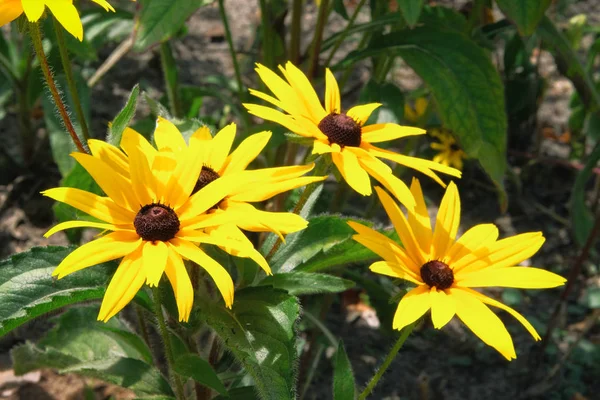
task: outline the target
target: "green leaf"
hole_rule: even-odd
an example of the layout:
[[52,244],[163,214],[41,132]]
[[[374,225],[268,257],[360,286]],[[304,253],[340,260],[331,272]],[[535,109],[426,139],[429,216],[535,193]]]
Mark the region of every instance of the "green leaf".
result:
[[37,247],[25,252],[17,254],[4,261],[0,262],[0,305],[0,337],[24,323],[34,318],[65,306],[89,300],[100,299],[104,295],[106,283],[114,269],[114,263],[107,263],[87,269],[85,273],[73,274],[59,280],[52,279],[51,274],[61,260],[71,252],[72,248],[50,246],[43,248]]
[[260,399],[286,400],[295,398],[295,371],[297,358],[296,345],[295,322],[299,316],[300,307],[296,298],[281,290],[265,287],[251,287],[238,291],[231,312],[220,304],[205,300],[200,306],[202,319],[214,329],[226,347],[253,377]]
[[289,294],[298,296],[302,295],[322,293],[335,293],[344,291],[354,286],[354,282],[336,276],[324,274],[304,272],[291,272],[289,273],[282,273],[268,276],[259,283],[260,286],[273,286],[274,288],[286,290]]
[[235,388],[229,390],[227,395],[220,395],[212,399],[214,400],[258,400],[259,398],[256,392],[256,388],[252,386],[247,386],[243,387]]
[[116,116],[109,127],[107,142],[119,148],[123,132],[129,125],[136,112],[138,98],[140,89],[139,88],[139,84],[135,84],[124,107]]
[[576,242],[580,247],[584,245],[591,231],[594,220],[594,215],[587,206],[585,201],[586,189],[586,184],[593,175],[593,171],[600,158],[600,142],[588,157],[584,167],[577,176],[574,183],[571,195],[570,210],[574,237]]
[[187,354],[178,358],[175,362],[174,370],[178,374],[192,379],[205,386],[213,389],[222,394],[227,394],[227,390],[210,364],[205,360],[194,354]]
[[468,34],[470,30],[468,21],[463,14],[456,10],[445,6],[427,6],[429,5],[423,7],[422,12],[420,17],[420,21],[427,26],[442,27],[449,29],[455,30],[462,33]]
[[552,0],[538,0],[534,1],[526,0],[495,0],[499,7],[506,16],[517,25],[519,32],[522,36],[528,36],[534,33],[537,26],[544,15]]
[[[359,100],[362,103],[381,103],[383,107],[380,107],[373,112],[369,118],[368,123],[398,123],[403,119],[404,113],[404,96],[400,88],[389,82],[379,83],[372,79],[370,79],[360,93]],[[387,114],[387,119],[383,116]]]
[[585,302],[589,308],[595,309],[600,308],[600,287],[595,287],[597,288],[588,288],[586,294],[585,298]]
[[333,400],[350,400],[355,398],[355,381],[351,365],[342,342],[340,340],[336,354],[334,364],[333,391]]
[[333,5],[332,7],[335,12],[339,15],[346,20],[350,20],[344,3],[344,0],[333,0]]
[[397,0],[398,6],[405,20],[409,26],[414,27],[418,21],[422,11],[424,0]]
[[139,29],[136,38],[134,49],[140,51],[147,49],[151,45],[168,40],[180,30],[186,19],[192,15],[197,9],[212,2],[211,0],[141,0],[142,8],[139,17]]
[[361,59],[383,53],[401,56],[407,64],[416,71],[430,88],[437,104],[439,113],[445,126],[453,131],[460,141],[461,146],[471,158],[478,158],[484,169],[500,188],[506,167],[506,135],[507,123],[502,82],[487,53],[466,36],[451,30],[429,26],[408,30],[401,30],[380,36],[364,50],[352,53],[345,59],[342,65],[352,64]]

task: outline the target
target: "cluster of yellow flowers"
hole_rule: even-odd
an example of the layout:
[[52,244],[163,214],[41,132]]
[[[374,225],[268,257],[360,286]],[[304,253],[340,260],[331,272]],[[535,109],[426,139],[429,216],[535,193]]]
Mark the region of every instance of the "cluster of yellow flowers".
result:
[[[153,137],[156,147],[130,128],[124,132],[119,148],[98,140],[88,141],[91,154],[74,153],[73,157],[86,169],[106,194],[101,196],[78,189],[65,187],[46,190],[43,194],[85,212],[103,222],[77,221],[64,222],[51,229],[46,236],[68,228],[91,227],[111,232],[78,248],[63,260],[53,273],[59,278],[101,262],[123,258],[107,289],[98,318],[107,321],[129,303],[144,283],[156,287],[165,273],[173,288],[181,321],[188,321],[194,297],[193,288],[183,261],[190,260],[206,270],[217,286],[228,308],[234,302],[234,284],[228,272],[201,249],[200,244],[216,245],[231,255],[253,259],[267,274],[271,273],[268,263],[242,231],[271,232],[282,235],[304,229],[308,222],[293,213],[261,211],[252,205],[289,190],[323,180],[328,176],[305,176],[315,165],[287,166],[249,170],[248,166],[262,151],[271,137],[271,132],[262,132],[249,136],[232,151],[236,130],[235,124],[228,125],[213,137],[206,127],[198,129],[187,142],[172,122],[159,117]],[[545,240],[540,231],[498,240],[498,228],[492,224],[476,225],[457,238],[460,220],[460,200],[456,184],[449,182],[433,227],[419,181],[414,178],[410,187],[395,176],[383,159],[413,168],[446,187],[437,172],[460,178],[461,171],[437,162],[403,155],[378,147],[373,144],[425,133],[422,129],[387,123],[365,125],[370,115],[381,104],[373,103],[342,110],[340,92],[334,75],[327,69],[324,106],[306,76],[293,64],[278,67],[281,75],[259,64],[255,70],[273,95],[251,90],[252,95],[272,105],[244,104],[251,114],[280,124],[292,132],[313,140],[313,154],[329,157],[348,185],[363,196],[372,195],[370,176],[384,187],[375,189],[401,240],[399,244],[370,228],[354,222],[349,224],[358,233],[352,237],[384,259],[369,266],[373,272],[405,280],[415,285],[399,302],[392,327],[400,329],[414,322],[430,310],[434,327],[441,328],[456,315],[478,336],[509,360],[516,357],[513,342],[505,326],[488,305],[500,308],[514,316],[537,340],[540,336],[521,314],[499,302],[472,289],[491,286],[525,288],[549,288],[561,285],[566,281],[561,277],[543,269],[514,266],[534,255]],[[0,12],[11,4],[20,4],[29,19],[40,18],[45,3],[59,20],[64,9],[53,8],[58,2],[72,6],[71,0],[54,1],[0,0]],[[19,15],[15,6],[12,14],[1,13],[4,22]],[[105,1],[93,0],[99,4],[109,7]],[[397,202],[406,208],[405,214]]]

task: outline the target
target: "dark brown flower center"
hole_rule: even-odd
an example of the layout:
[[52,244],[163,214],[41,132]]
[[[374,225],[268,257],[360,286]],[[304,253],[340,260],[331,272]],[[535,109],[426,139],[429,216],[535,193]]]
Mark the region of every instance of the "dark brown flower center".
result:
[[460,150],[460,147],[455,143],[454,143],[450,145],[450,150],[454,152],[456,152]]
[[218,173],[211,168],[207,166],[203,166],[200,175],[192,193],[195,193],[203,188],[220,177]]
[[134,226],[138,235],[145,241],[167,241],[174,238],[180,227],[180,222],[174,210],[164,204],[153,203],[148,205],[143,206],[134,219]]
[[454,275],[452,270],[446,263],[436,260],[432,260],[423,265],[420,270],[421,277],[426,284],[431,287],[435,287],[438,289],[443,290],[451,287],[454,281]]
[[318,125],[318,128],[328,137],[330,144],[337,143],[340,147],[349,146],[358,147],[361,143],[361,126],[354,120],[346,114],[338,114],[332,113],[323,118]]

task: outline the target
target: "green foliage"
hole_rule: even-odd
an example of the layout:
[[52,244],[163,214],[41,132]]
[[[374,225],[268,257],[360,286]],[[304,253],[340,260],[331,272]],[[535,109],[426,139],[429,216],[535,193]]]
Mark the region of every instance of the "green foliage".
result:
[[495,0],[499,7],[506,16],[516,24],[519,30],[520,34],[525,36],[533,34],[537,26],[543,17],[552,0],[540,0],[536,1],[520,0]]
[[381,103],[383,107],[380,107],[371,114],[368,123],[398,123],[403,120],[404,112],[404,96],[400,88],[389,82],[379,83],[372,79],[367,82],[360,94],[359,102],[364,103]]
[[344,291],[354,286],[354,282],[334,276],[325,274],[302,272],[297,272],[293,272],[276,274],[265,278],[258,284],[262,286],[273,286],[274,288],[286,290],[290,295],[302,295],[322,293],[334,293]]
[[405,20],[410,27],[413,27],[419,20],[420,15],[424,4],[424,0],[397,0],[398,6]]
[[134,116],[136,111],[139,92],[139,86],[137,83],[133,88],[124,107],[115,117],[109,127],[107,142],[117,147],[119,147],[123,132],[129,125]]
[[215,390],[219,393],[224,395],[227,394],[227,390],[212,367],[208,362],[196,355],[192,354],[186,354],[176,359],[174,367],[174,371],[180,375],[191,378],[201,384]]
[[355,398],[355,381],[352,367],[345,350],[343,343],[340,340],[336,353],[334,361],[333,393],[333,400],[347,400]]
[[591,231],[595,217],[586,204],[585,200],[587,183],[593,174],[593,171],[600,159],[600,144],[598,144],[588,158],[584,167],[579,173],[575,181],[571,194],[570,211],[574,237],[578,245],[581,246],[585,243]]
[[56,280],[51,277],[52,272],[64,257],[71,252],[72,248],[50,246],[43,248],[33,248],[25,252],[17,254],[0,263],[0,298],[0,336],[4,335],[13,329],[30,320],[41,315],[57,310],[65,306],[89,300],[98,299],[103,296],[106,284],[114,267],[112,263],[108,263],[91,268],[84,273],[78,273],[70,275],[60,280]]

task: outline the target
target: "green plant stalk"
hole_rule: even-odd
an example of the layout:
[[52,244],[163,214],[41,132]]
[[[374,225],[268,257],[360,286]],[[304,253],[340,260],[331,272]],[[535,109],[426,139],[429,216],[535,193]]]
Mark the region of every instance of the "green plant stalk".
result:
[[376,372],[369,382],[367,386],[359,396],[357,400],[364,400],[370,394],[377,384],[399,351],[414,328],[417,322],[413,322],[413,323],[407,326],[403,329],[401,334],[397,341],[388,354],[382,364]]
[[312,80],[316,75],[319,63],[319,57],[323,36],[324,28],[327,20],[329,5],[329,0],[321,0],[314,34],[309,56],[309,67],[307,73],[308,80]]
[[274,45],[273,38],[275,34],[272,30],[271,20],[270,16],[271,14],[267,4],[267,0],[259,0],[260,9],[261,13],[261,23],[263,46],[263,62],[269,69],[273,69],[275,67],[274,50]]
[[88,127],[82,106],[73,74],[64,36],[62,27],[55,17],[53,18],[54,30],[56,34],[60,56],[67,83],[75,108],[76,115],[81,127],[82,135],[86,141],[90,139],[90,136]]
[[224,26],[226,39],[227,41],[231,57],[234,69],[235,76],[238,88],[238,93],[241,99],[243,99],[245,92],[241,76],[240,69],[233,43],[230,27],[224,4],[224,0],[219,0],[218,2],[222,21]]
[[175,384],[176,395],[178,400],[185,400],[183,384],[180,377],[174,372],[174,359],[171,341],[163,313],[160,296],[160,292],[158,287],[152,287],[154,312],[156,316],[159,327],[159,334],[160,334],[164,345],[166,358],[168,366],[169,374]]
[[[341,94],[343,91],[343,89],[351,75],[353,68],[354,63],[346,68],[341,78],[338,83],[340,92]],[[367,31],[365,31],[356,49],[359,50],[363,48],[368,42],[371,35],[371,33]]]
[[302,12],[303,0],[293,0],[292,11],[290,34],[290,40],[289,59],[294,65],[298,65],[300,61],[301,30]]
[[138,321],[138,323],[140,330],[142,334],[142,337],[146,345],[150,347],[150,343],[146,319],[144,315],[144,312],[141,306],[137,304],[134,304],[134,307]]
[[29,23],[29,31],[32,41],[33,46],[40,64],[44,77],[50,91],[55,104],[64,123],[65,127],[70,135],[72,140],[79,151],[83,153],[87,153],[75,130],[68,113],[67,108],[61,98],[59,90],[55,82],[43,49],[42,39],[38,23],[34,22],[35,23]]
[[171,46],[169,41],[165,41],[160,44],[160,51],[161,67],[163,71],[166,89],[170,110],[174,117],[179,118],[182,116],[181,106],[181,102],[179,94],[179,78],[177,69]]
[[356,19],[360,11],[366,2],[366,0],[361,0],[357,5],[346,26],[339,37],[332,49],[324,65],[327,67],[329,66],[335,55],[335,54],[339,49],[343,42],[346,38]]
[[13,82],[14,85],[19,85],[20,81],[18,76],[14,73],[13,68],[10,61],[2,54],[0,54],[0,71],[3,71],[6,77]]

